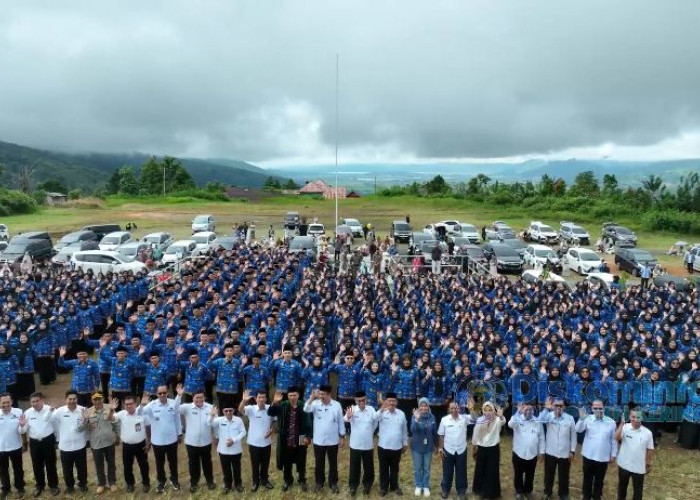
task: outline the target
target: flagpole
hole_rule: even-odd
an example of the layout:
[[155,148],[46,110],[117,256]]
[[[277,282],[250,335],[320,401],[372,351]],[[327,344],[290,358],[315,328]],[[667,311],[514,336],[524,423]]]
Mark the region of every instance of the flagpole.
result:
[[339,109],[338,105],[339,97],[339,52],[336,55],[336,78],[335,101],[335,225],[337,228],[338,222],[338,152],[338,141],[339,119]]

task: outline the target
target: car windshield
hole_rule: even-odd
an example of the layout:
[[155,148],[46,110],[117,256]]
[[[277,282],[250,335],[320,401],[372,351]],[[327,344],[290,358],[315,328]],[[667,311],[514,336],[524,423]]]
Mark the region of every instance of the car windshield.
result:
[[319,224],[311,224],[309,227],[309,231],[322,231],[324,230],[324,226]]
[[201,235],[195,234],[192,236],[192,240],[193,240],[198,244],[205,244],[209,242],[209,235]]
[[631,231],[626,228],[619,226],[616,229],[617,233],[620,234],[629,235],[633,234]]
[[120,237],[116,236],[105,236],[101,241],[102,244],[118,244],[120,241]]
[[193,222],[196,223],[207,223],[208,221],[208,217],[206,216],[196,216]]
[[494,247],[494,251],[498,257],[519,257],[518,253],[511,247],[506,245],[499,245],[498,247]]
[[313,243],[309,240],[305,239],[293,239],[290,244],[290,249],[300,250],[301,249],[311,248],[313,247]]
[[554,230],[549,226],[545,225],[541,225],[540,227],[540,231],[543,232],[554,232]]
[[345,224],[351,226],[359,226],[360,224],[358,220],[356,219],[345,219]]
[[463,233],[476,233],[477,231],[476,227],[472,225],[468,224],[460,223],[460,226]]
[[523,242],[517,239],[509,239],[506,243],[506,245],[517,250],[518,249],[523,249],[527,247],[527,245]]
[[644,262],[653,261],[655,260],[653,256],[653,255],[648,252],[642,251],[636,251],[634,252],[633,252],[635,260],[639,262]]
[[428,240],[421,242],[421,251],[424,252],[432,250],[435,246],[437,244],[437,240]]
[[484,251],[478,248],[469,248],[467,251],[468,255],[473,258],[485,258]]
[[59,243],[65,244],[69,244],[78,241],[80,234],[73,233],[63,236],[59,241]]
[[409,224],[405,223],[398,223],[394,225],[395,229],[395,230],[402,231],[408,231],[410,228]]
[[119,253],[124,254],[122,255],[132,256],[136,255],[139,248],[138,246],[134,245],[130,245],[128,246],[124,246],[119,249]]
[[586,232],[583,228],[577,227],[572,227],[571,230],[574,234],[586,234]]
[[159,244],[161,239],[161,237],[159,236],[150,236],[145,239],[147,243],[152,244],[152,243]]
[[185,248],[184,246],[180,245],[172,245],[166,250],[165,254],[175,254],[179,253],[184,252]]
[[580,259],[584,261],[596,261],[600,260],[599,256],[596,254],[592,252],[582,252],[578,255],[580,255]]
[[470,244],[470,243],[469,239],[461,237],[455,237],[454,240],[455,245],[460,246],[458,245],[463,245]]
[[0,224],[0,230],[6,230],[7,228],[7,226],[3,224]]
[[543,258],[554,258],[557,256],[556,255],[552,250],[548,249],[536,249],[534,254],[538,257]]
[[4,253],[9,254],[20,254],[24,253],[25,249],[25,246],[21,244],[14,244],[10,243],[10,245],[5,249]]

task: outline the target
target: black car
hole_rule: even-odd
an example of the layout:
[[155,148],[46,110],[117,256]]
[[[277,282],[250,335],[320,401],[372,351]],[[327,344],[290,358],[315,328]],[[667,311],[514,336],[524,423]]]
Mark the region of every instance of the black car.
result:
[[616,223],[604,223],[602,230],[602,236],[603,240],[608,242],[617,247],[635,247],[637,243],[637,237],[635,233],[629,229]]
[[286,213],[284,221],[284,228],[294,229],[298,227],[300,223],[300,217],[298,212],[291,211]]
[[520,257],[524,259],[525,252],[528,245],[520,239],[514,238],[508,238],[501,241],[512,248],[518,253]]
[[651,253],[647,251],[635,248],[616,247],[614,260],[617,265],[619,270],[623,270],[628,272],[635,276],[639,276],[641,270],[644,264],[648,264],[651,268],[655,267],[658,263]]
[[49,258],[52,254],[52,246],[50,241],[43,238],[36,239],[28,238],[23,238],[21,234],[13,238],[6,249],[0,255],[0,263],[7,263],[11,265],[19,263],[27,252],[30,255],[33,261]]
[[64,235],[56,244],[54,249],[57,254],[63,248],[69,245],[72,245],[84,241],[93,241],[97,242],[98,238],[96,234],[92,231],[81,230]]
[[106,235],[112,232],[117,232],[122,230],[121,226],[118,224],[107,223],[105,224],[100,223],[100,224],[85,225],[82,229],[84,231],[92,231],[96,236],[98,241],[102,239]]
[[521,273],[523,269],[523,262],[517,251],[505,243],[497,242],[488,242],[483,248],[484,254],[489,261],[495,263],[498,272],[502,272]]

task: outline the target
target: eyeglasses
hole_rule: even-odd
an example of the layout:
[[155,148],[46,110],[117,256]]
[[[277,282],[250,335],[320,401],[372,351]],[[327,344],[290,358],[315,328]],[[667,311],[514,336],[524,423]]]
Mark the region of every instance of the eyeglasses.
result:
[[158,392],[157,395],[167,395],[167,392]]
[[601,407],[593,407],[592,410],[595,411],[603,411],[603,408]]

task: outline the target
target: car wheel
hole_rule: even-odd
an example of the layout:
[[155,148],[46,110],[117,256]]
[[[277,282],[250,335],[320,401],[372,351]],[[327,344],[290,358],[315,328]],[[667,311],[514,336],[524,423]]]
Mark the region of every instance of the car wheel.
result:
[[581,266],[579,266],[577,270],[577,272],[579,275],[583,275],[583,271]]

